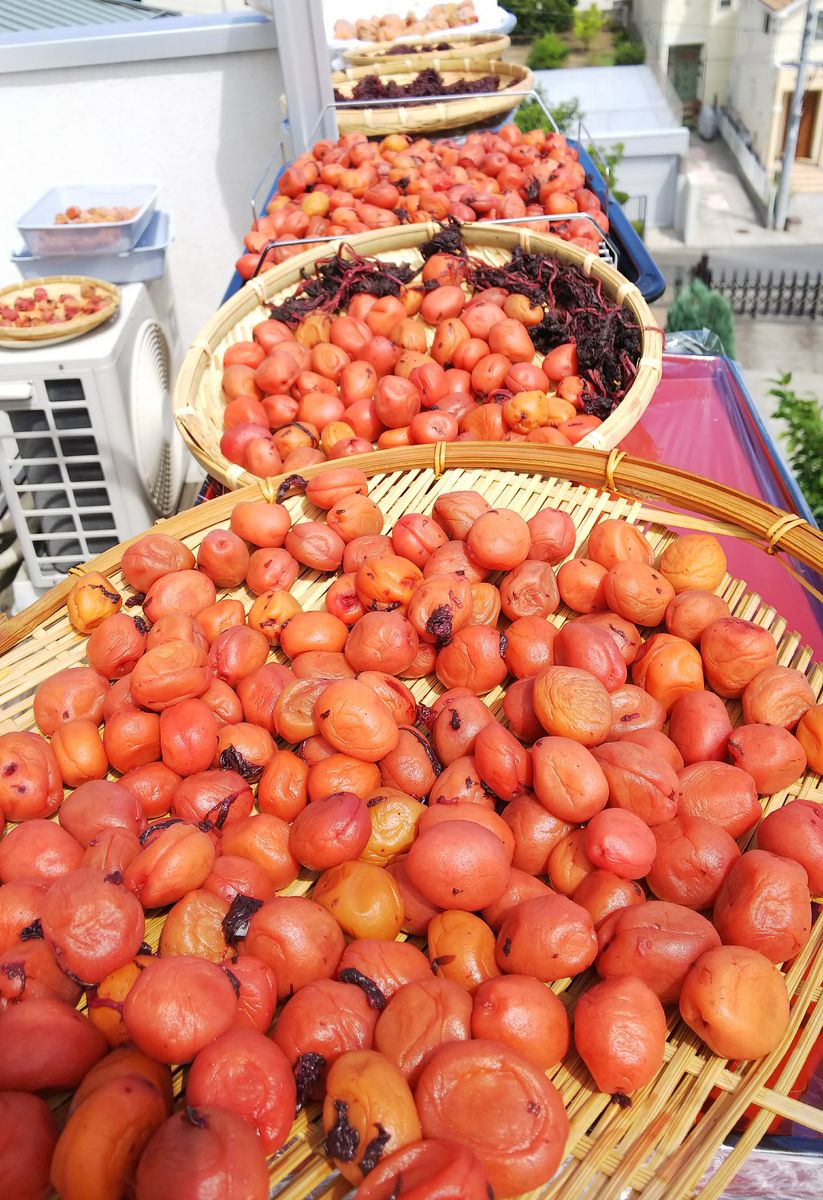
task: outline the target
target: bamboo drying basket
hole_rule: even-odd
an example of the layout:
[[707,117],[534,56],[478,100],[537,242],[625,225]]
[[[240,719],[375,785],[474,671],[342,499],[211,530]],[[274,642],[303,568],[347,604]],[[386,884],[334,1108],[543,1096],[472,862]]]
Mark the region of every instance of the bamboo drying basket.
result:
[[8,348],[22,348],[71,340],[90,331],[109,319],[119,308],[120,296],[118,288],[111,283],[84,276],[60,275],[14,283],[0,289],[0,304],[11,303],[19,295],[33,296],[35,288],[44,288],[51,299],[57,299],[60,294],[69,291],[79,293],[81,285],[90,284],[108,297],[108,303],[96,313],[82,314],[69,321],[56,325],[46,324],[29,328],[9,328],[0,326],[0,343]]
[[[399,132],[422,134],[470,126],[510,112],[533,87],[533,74],[527,67],[495,59],[465,58],[458,63],[444,63],[441,74],[446,85],[462,79],[473,80],[492,74],[499,76],[498,93],[496,97],[442,100],[355,108],[337,108],[336,116],[339,133],[359,132],[382,136]],[[353,67],[333,74],[333,84],[347,99],[354,85],[364,77],[378,73],[383,82],[392,81],[404,85],[411,83],[422,68],[434,65],[428,61],[422,66],[389,66],[388,62],[382,62],[377,72],[373,66]]]
[[[715,1057],[673,1013],[670,1018],[664,1064],[652,1082],[633,1095],[631,1107],[621,1108],[593,1088],[589,1075],[574,1051],[549,1075],[563,1096],[571,1126],[564,1162],[553,1180],[523,1200],[618,1200],[625,1195],[646,1200],[716,1200],[777,1114],[823,1133],[823,1113],[787,1096],[823,1025],[820,985],[823,972],[823,915],[817,915],[809,941],[785,975],[792,1002],[790,1025],[780,1046],[766,1058],[750,1063],[730,1063]],[[664,549],[672,535],[667,526],[708,529],[789,553],[818,570],[823,569],[823,533],[765,503],[693,475],[610,452],[514,444],[491,448],[478,443],[440,444],[372,454],[361,464],[371,479],[370,493],[386,514],[388,528],[406,511],[430,512],[436,496],[460,488],[479,490],[493,506],[511,506],[528,519],[548,503],[569,512],[576,526],[579,553],[596,521],[618,516],[642,528],[657,551]],[[33,691],[52,671],[84,663],[85,640],[72,631],[64,604],[73,581],[69,579],[0,630],[0,731],[35,728],[32,710]],[[340,1200],[352,1192],[323,1159],[318,1105],[299,1114],[286,1145],[270,1162],[273,1193],[281,1200],[301,1200],[309,1195]],[[735,615],[770,629],[778,645],[778,663],[804,671],[818,699],[823,691],[823,669],[781,616],[739,581],[726,576],[719,590]],[[210,529],[227,527],[232,509],[240,500],[275,496],[278,480],[232,493],[157,524],[157,529],[182,539],[195,551]],[[792,787],[762,801],[767,813],[796,798],[823,802],[822,778],[808,770]],[[700,1190],[699,1185],[719,1145],[751,1104],[759,1110],[730,1154]],[[320,608],[331,578],[304,569],[292,589],[305,609]],[[126,543],[104,553],[87,566],[106,574],[120,590],[126,586],[119,568]],[[570,1009],[591,975],[552,985]],[[409,684],[418,701],[429,702],[443,689],[424,678]],[[294,517],[319,515],[303,496],[284,501]],[[157,947],[163,916],[147,921],[147,941]],[[313,880],[306,874],[285,890],[292,895],[309,893]],[[486,697],[493,711],[501,709],[500,688]],[[727,702],[732,722],[741,720],[740,702]],[[767,1083],[787,1051],[789,1056],[775,1084]],[[230,591],[249,607],[251,598],[244,588]],[[308,477],[329,469],[323,464],[306,470]],[[559,624],[570,614],[561,608],[554,619]],[[179,1096],[183,1072],[174,1077]]]
[[[479,60],[498,59],[512,42],[507,35],[491,33],[450,37],[447,30],[437,37],[430,37],[431,49],[423,49],[424,43],[418,38],[410,37],[387,43],[369,43],[343,53],[343,59],[349,67],[368,66],[381,75],[382,69],[389,70],[393,66],[416,71],[431,67],[439,71],[465,68],[469,59]],[[418,47],[417,53],[411,54],[389,53],[400,44]],[[439,43],[450,43],[450,50],[438,50],[434,47]]]
[[[253,327],[268,316],[267,304],[282,303],[316,262],[333,252],[329,244],[323,245],[291,258],[251,280],[217,311],[200,332],[185,357],[174,389],[173,404],[176,423],[189,450],[210,475],[230,489],[253,483],[256,478],[226,458],[220,450],[225,402],[221,386],[223,353],[236,342],[251,339]],[[500,226],[477,223],[464,226],[462,237],[471,254],[495,266],[507,261],[514,246],[551,255],[566,264],[573,264],[602,282],[605,295],[630,309],[641,331],[641,356],[635,381],[623,401],[598,428],[581,441],[578,446],[607,450],[617,445],[639,421],[651,399],[662,375],[663,336],[638,288],[599,257],[552,236],[530,231],[528,227]],[[387,262],[423,263],[417,248],[438,232],[440,227],[430,223],[356,235],[349,240],[358,254],[376,256]]]

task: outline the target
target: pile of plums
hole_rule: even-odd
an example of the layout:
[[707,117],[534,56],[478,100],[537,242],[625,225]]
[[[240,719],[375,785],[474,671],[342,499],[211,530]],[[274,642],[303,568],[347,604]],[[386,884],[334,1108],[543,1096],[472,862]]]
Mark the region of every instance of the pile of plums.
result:
[[[321,1103],[325,1155],[364,1200],[416,1195],[471,1200],[517,1196],[549,1181],[563,1159],[569,1124],[560,1093],[547,1077],[574,1047],[597,1089],[622,1101],[659,1073],[672,1010],[721,1058],[756,1059],[783,1045],[790,1002],[780,964],[797,957],[810,937],[811,896],[823,893],[823,815],[815,802],[792,798],[763,818],[763,800],[823,766],[823,712],[803,672],[781,665],[769,630],[732,616],[718,592],[727,566],[720,544],[707,533],[676,536],[658,557],[640,529],[619,519],[600,519],[578,557],[570,515],[546,506],[528,519],[471,491],[440,491],[431,509],[401,516],[389,531],[361,471],[344,465],[318,473],[304,486],[311,519],[292,520],[298,506],[245,499],[193,549],[161,531],[144,535],[122,553],[123,589],[93,570],[77,579],[68,597],[68,619],[85,641],[85,664],[59,669],[36,688],[32,712],[37,731],[0,735],[0,1126],[0,1195],[35,1200],[56,1189],[62,1200],[266,1199],[269,1157],[286,1145],[298,1109]],[[66,1090],[73,1094],[58,1126],[46,1102]],[[172,1101],[172,1068],[185,1066],[183,1097]],[[726,700],[742,703],[742,723],[733,729]]]
[[544,231],[595,253],[610,224],[598,197],[589,187],[577,152],[562,134],[535,130],[524,134],[512,123],[499,130],[470,133],[463,140],[446,139],[435,141],[398,133],[370,142],[363,133],[344,134],[338,141],[317,141],[311,152],[300,156],[278,177],[277,194],[269,201],[266,213],[244,239],[246,253],[235,264],[244,281],[254,274],[266,245],[275,240],[282,244],[266,252],[263,271],[306,249],[305,245],[289,246],[296,239],[337,236],[343,238],[365,231],[454,218],[462,223],[502,218],[568,216],[568,221],[528,221],[527,228]]

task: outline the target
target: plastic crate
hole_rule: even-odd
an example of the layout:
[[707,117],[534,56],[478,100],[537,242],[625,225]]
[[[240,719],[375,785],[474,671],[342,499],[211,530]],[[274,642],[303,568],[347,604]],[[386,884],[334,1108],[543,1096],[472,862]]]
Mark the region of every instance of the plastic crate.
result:
[[137,244],[130,250],[119,253],[106,253],[84,256],[70,255],[38,256],[25,249],[21,249],[10,257],[25,280],[50,275],[85,274],[116,284],[141,282],[146,283],[162,278],[165,272],[166,251],[174,238],[173,222],[169,214],[161,210],[151,214],[149,222]]
[[[83,184],[63,184],[52,187],[18,219],[17,227],[29,251],[40,256],[104,254],[122,253],[130,250],[135,246],[148,225],[155,208],[159,187],[158,183],[131,183],[102,182]],[[134,217],[127,221],[55,225],[55,217],[72,205],[79,208],[124,206],[139,208]]]

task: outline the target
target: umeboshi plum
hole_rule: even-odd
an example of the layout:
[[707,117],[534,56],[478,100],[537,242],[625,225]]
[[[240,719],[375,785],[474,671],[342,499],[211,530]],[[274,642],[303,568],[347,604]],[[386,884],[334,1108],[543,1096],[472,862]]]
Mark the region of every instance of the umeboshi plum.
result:
[[807,873],[810,891],[813,896],[823,895],[823,808],[812,800],[796,799],[775,810],[763,819],[757,830],[757,845],[759,849],[797,862]]
[[671,765],[648,748],[625,739],[604,743],[593,750],[593,755],[605,775],[609,788],[609,803],[614,807],[630,811],[651,827],[672,818],[677,810],[679,787],[677,774]]
[[378,1018],[374,1033],[374,1047],[399,1069],[411,1087],[415,1086],[423,1069],[438,1047],[447,1041],[468,1040],[471,1036],[472,1001],[468,992],[458,984],[445,978],[431,976],[409,982],[396,991]]
[[510,860],[503,842],[489,829],[468,821],[446,821],[431,828],[419,836],[413,844],[406,861],[406,872],[410,881],[426,899],[439,908],[460,909],[475,911],[495,902],[503,892],[508,876]]
[[230,901],[203,888],[191,891],[174,904],[167,914],[161,931],[158,951],[161,956],[188,955],[202,958],[220,964],[230,955],[225,933],[224,921],[229,911]]
[[605,596],[605,581],[607,572],[604,567],[590,559],[582,558],[572,558],[562,564],[557,571],[557,583],[561,598],[565,604],[575,612],[586,614],[611,607],[607,602]]
[[539,1068],[502,1043],[480,1039],[469,1041],[443,1044],[422,1071],[416,1093],[425,1136],[452,1139],[471,1148],[483,1164],[495,1194],[508,1197],[536,1188],[550,1180],[562,1158],[568,1131],[568,1119],[559,1093]]
[[0,1095],[0,1194],[20,1200],[41,1200],[49,1194],[50,1163],[58,1136],[58,1129],[53,1115],[45,1102],[41,1098],[18,1091],[2,1091]]
[[699,589],[711,592],[720,585],[726,573],[727,563],[725,554],[717,538],[708,533],[691,533],[676,536],[665,549],[658,562],[659,569],[672,585],[677,594],[692,589]]
[[592,753],[578,742],[564,737],[544,737],[535,742],[532,748],[532,758],[534,773],[533,787],[537,798],[550,814],[562,821],[578,824],[588,820],[605,806],[608,800],[608,783],[601,767]]
[[633,525],[623,519],[606,519],[596,523],[590,532],[587,551],[588,558],[603,566],[607,571],[620,562],[631,561],[651,565],[655,556],[652,548],[645,536]]
[[244,539],[231,530],[212,529],[205,536],[198,550],[197,559],[198,569],[203,572],[214,582],[217,587],[226,588],[238,587],[243,581],[249,566],[249,552]]
[[697,645],[705,628],[714,621],[731,616],[728,604],[720,597],[711,592],[698,588],[689,588],[677,593],[666,610],[665,621],[668,632]]
[[47,888],[42,884],[20,879],[4,883],[0,890],[0,955],[20,943],[20,934],[38,919]]
[[612,723],[612,708],[608,693],[602,683],[587,671],[572,667],[550,666],[535,677],[533,697],[534,711],[548,733],[553,736],[566,737],[585,746],[594,745],[604,740]]
[[671,820],[656,826],[653,831],[656,842],[656,856],[647,876],[647,884],[658,899],[703,911],[713,904],[722,883],[731,866],[740,857],[740,851],[731,835],[719,826],[701,817],[679,814]]
[[106,1054],[108,1046],[103,1034],[91,1024],[87,1017],[62,1000],[43,997],[12,1005],[0,1010],[0,1091],[29,1092],[54,1089],[73,1089],[80,1083],[92,1066]]
[[526,560],[531,542],[529,527],[520,515],[509,509],[491,509],[476,518],[466,536],[466,547],[470,557],[484,569],[510,571]]
[[511,620],[526,617],[546,617],[555,612],[560,602],[559,594],[554,573],[550,565],[540,560],[527,559],[504,575],[499,585],[500,601],[504,615]]
[[518,679],[531,678],[540,673],[543,668],[554,665],[554,645],[557,635],[557,628],[544,618],[533,616],[516,618],[506,630],[507,643],[504,658],[508,670]]
[[584,843],[586,855],[596,868],[608,870],[622,878],[639,879],[646,875],[654,860],[656,845],[653,832],[647,824],[632,811],[619,808],[607,808],[593,815],[586,828]]
[[99,724],[103,716],[103,704],[110,689],[106,680],[92,667],[74,667],[57,671],[41,683],[34,694],[33,713],[38,729],[47,736],[52,735],[62,721],[78,718],[88,718]]
[[367,685],[351,680],[330,682],[314,705],[318,730],[335,749],[363,761],[377,762],[397,746],[399,738],[398,728],[388,708]]
[[181,569],[161,576],[153,582],[147,590],[142,607],[146,617],[154,626],[163,616],[180,614],[195,617],[206,608],[215,603],[216,597],[215,584],[205,573],[190,569]]
[[730,617],[714,621],[704,629],[700,639],[700,651],[707,678],[712,689],[725,698],[738,698],[748,685],[762,670],[776,665],[776,645],[770,632],[752,622]]
[[[817,704],[805,712],[796,726],[795,735],[806,753],[809,768],[819,774],[823,774],[823,704]],[[0,808],[4,807],[0,798]]]
[[656,994],[641,978],[629,977],[606,979],[584,992],[578,1001],[575,1011],[574,1037],[577,1050],[592,1075],[599,1090],[614,1095],[628,1095],[650,1082],[663,1065],[667,1026],[664,1010]]
[[732,763],[747,772],[752,778],[759,794],[770,795],[788,787],[802,776],[807,764],[806,754],[800,742],[785,728],[767,724],[743,724],[734,729],[727,741],[727,753]]
[[358,1189],[358,1200],[390,1200],[392,1192],[399,1194],[399,1188],[407,1200],[487,1200],[490,1188],[486,1174],[478,1159],[468,1147],[457,1142],[434,1139],[424,1139],[405,1146],[386,1157],[382,1157]]
[[183,570],[194,568],[195,560],[193,552],[179,540],[160,533],[147,533],[126,547],[121,560],[121,571],[127,582],[139,592],[147,593],[152,585],[162,576]]
[[161,822],[159,826],[149,826],[141,840],[142,848],[139,855],[130,863],[124,875],[124,885],[136,895],[145,909],[173,904],[189,891],[200,887],[211,871],[216,855],[215,843],[211,837],[194,823],[175,819],[170,823]]
[[154,1135],[143,1153],[137,1170],[135,1200],[181,1200],[209,1195],[220,1196],[221,1200],[268,1200],[269,1176],[264,1150],[257,1135],[241,1117],[220,1107],[195,1108],[190,1106],[168,1118]]
[[377,1137],[378,1154],[389,1153],[421,1138],[421,1129],[412,1093],[401,1072],[381,1054],[370,1050],[347,1051],[336,1059],[329,1070],[322,1119],[326,1134],[324,1149],[334,1165],[349,1183],[357,1186],[371,1166]]
[[59,814],[60,823],[81,845],[85,846],[106,829],[122,829],[138,835],[143,832],[146,822],[139,800],[126,787],[108,780],[94,780],[80,785],[64,801]]
[[88,635],[108,617],[119,611],[122,604],[122,597],[116,590],[110,580],[99,572],[89,571],[82,574],[71,587],[66,600],[66,608],[69,621],[75,630],[81,634]]
[[19,822],[48,817],[57,809],[62,799],[63,788],[57,760],[47,741],[38,734],[23,732],[0,733],[0,810],[7,820]]
[[612,709],[612,724],[609,731],[609,740],[623,740],[636,733],[652,733],[661,731],[666,719],[666,710],[660,702],[648,692],[634,684],[627,683],[610,693]]
[[528,557],[554,564],[561,562],[573,551],[576,539],[576,529],[572,518],[565,512],[558,509],[545,508],[527,521],[531,539]]
[[213,761],[218,741],[218,722],[209,707],[200,698],[191,698],[167,707],[160,715],[160,744],[163,763],[180,776],[188,776],[207,770]]
[[474,997],[471,1020],[471,1037],[503,1043],[544,1072],[560,1062],[568,1050],[570,1034],[568,1016],[559,998],[546,986],[530,976],[510,974],[487,980],[478,989]]
[[414,628],[400,611],[390,612],[367,612],[350,631],[344,652],[349,663],[357,673],[378,671],[396,675],[400,674],[410,666],[418,652],[419,638]]
[[413,981],[430,978],[432,972],[431,965],[422,952],[410,942],[390,941],[363,937],[349,943],[343,953],[338,967],[337,976],[342,982],[354,984],[363,989],[371,1007],[381,1010],[385,1001],[389,1000],[400,988]]
[[344,936],[339,924],[322,906],[306,898],[295,896],[277,896],[266,903],[252,916],[244,943],[244,953],[249,953],[271,966],[275,973],[279,999],[283,999],[307,984],[318,980],[331,978],[335,973],[344,948]]
[[627,667],[614,638],[608,631],[593,625],[572,620],[566,623],[559,631],[553,645],[554,663],[558,666],[577,668],[586,671],[600,680],[607,692],[612,693],[626,683]]
[[398,726],[399,738],[396,747],[380,760],[380,780],[384,786],[396,788],[419,800],[427,796],[437,779],[440,769],[440,764],[427,738],[413,726]]
[[702,690],[687,693],[679,698],[671,708],[668,735],[679,751],[685,765],[708,761],[722,761],[726,754],[727,743],[732,732],[732,725],[724,703],[715,693]]
[[622,909],[611,914],[600,927],[597,935],[599,947],[596,964],[597,970],[602,978],[636,976],[649,985],[664,1005],[676,1002],[689,968],[704,952],[720,945],[720,937],[713,925],[697,912],[677,904],[651,900],[646,903]]
[[372,1005],[363,990],[348,983],[326,979],[308,983],[288,999],[278,1018],[272,1037],[292,1068],[297,1084],[297,1100],[303,1105],[309,1098],[321,1100],[329,1066],[342,1054],[354,1050],[371,1049],[379,1010]]
[[480,985],[499,974],[495,960],[495,941],[494,934],[486,922],[473,914],[458,910],[446,910],[432,919],[427,930],[428,953],[438,978],[451,981],[466,989],[470,994],[474,994]]
[[229,968],[224,964],[224,970],[230,970],[232,978],[239,987],[238,1002],[234,1024],[235,1028],[253,1029],[261,1033],[267,1033],[270,1028],[277,1004],[277,990],[274,972],[270,966],[250,954],[243,953],[240,957],[232,961]]
[[784,978],[766,957],[754,950],[738,946],[723,946],[706,951],[692,966],[685,979],[680,997],[680,1013],[687,1025],[720,1057],[747,1060],[763,1057],[777,1047],[784,1037],[789,1021],[789,1000]]
[[130,1038],[144,1052],[161,1063],[189,1063],[201,1049],[232,1027],[237,1006],[237,997],[230,981],[216,964],[193,956],[182,955],[153,959],[146,964],[123,1002],[123,1019]]
[[332,914],[347,936],[358,938],[383,938],[390,941],[400,933],[403,917],[403,901],[396,883],[392,877],[379,866],[364,861],[350,860],[324,871],[316,883],[312,893],[313,899]]
[[291,525],[291,519],[287,509],[283,505],[262,500],[255,501],[242,501],[236,504],[232,510],[230,521],[231,530],[245,541],[260,548],[280,548]]
[[48,887],[56,880],[71,873],[79,867],[83,854],[83,848],[77,840],[53,821],[32,818],[9,830],[0,842],[0,880],[5,885],[14,880],[24,880]]
[[655,634],[646,641],[640,650],[632,667],[632,681],[656,698],[668,712],[677,700],[690,692],[702,690],[704,686],[702,661],[696,648],[686,641],[672,634]]
[[444,530],[450,539],[464,541],[476,520],[482,515],[490,511],[490,506],[483,496],[474,491],[456,491],[443,493],[435,500],[433,512],[434,517]]
[[657,571],[645,562],[624,560],[617,563],[608,570],[604,582],[604,596],[607,607],[622,617],[638,625],[653,627],[662,623],[667,608],[675,594],[672,585]]
[[197,646],[183,641],[169,641],[148,650],[137,663],[130,676],[129,687],[134,703],[153,712],[159,712],[173,704],[185,699],[198,697],[207,689],[212,679],[212,670],[207,661],[207,655]]
[[791,731],[807,711],[815,706],[815,697],[807,678],[802,671],[778,665],[766,668],[751,680],[742,693],[743,721],[747,724],[764,724],[778,726]]
[[144,651],[146,643],[146,625],[140,618],[133,618],[124,613],[120,612],[107,618],[92,631],[86,646],[86,656],[90,665],[99,675],[108,680],[120,678],[130,673]]
[[315,800],[294,817],[289,836],[289,847],[296,859],[311,870],[324,871],[333,866],[358,858],[365,848],[371,834],[371,822],[366,802],[359,796],[347,791],[341,791]]
[[795,957],[807,942],[811,926],[811,909],[807,875],[803,867],[796,862],[761,850],[751,850],[736,859],[725,876],[716,898],[713,911],[713,922],[724,943],[747,947],[764,955],[773,963],[780,963]]
[[449,765],[457,759],[471,754],[480,730],[495,720],[491,711],[482,700],[465,689],[464,694],[453,694],[460,689],[451,689],[438,698],[439,708],[432,729],[432,739],[435,752],[441,763]]
[[679,772],[680,794],[677,814],[703,817],[724,829],[734,838],[739,838],[756,824],[762,813],[755,786],[751,776],[737,767],[715,761],[694,763]]
[[586,875],[573,893],[572,899],[589,913],[597,931],[611,913],[630,906],[645,903],[646,899],[643,889],[637,881],[624,879],[609,870],[597,869]]
[[211,1104],[237,1115],[250,1124],[259,1137],[266,1154],[272,1154],[284,1144],[293,1123],[296,1100],[296,1086],[289,1062],[282,1050],[273,1040],[253,1030],[234,1028],[223,1034],[199,1051],[193,1060],[186,1082],[186,1097],[189,1104],[201,1109]]
[[511,910],[503,921],[497,936],[497,963],[503,973],[510,974],[526,974],[547,982],[579,974],[594,962],[599,947],[590,914],[566,896],[551,893],[524,901]]
[[65,971],[88,984],[98,983],[111,971],[124,964],[136,954],[143,940],[145,920],[142,908],[135,896],[113,879],[104,878],[99,872],[88,868],[80,868],[52,883],[43,903],[41,921],[44,936]]

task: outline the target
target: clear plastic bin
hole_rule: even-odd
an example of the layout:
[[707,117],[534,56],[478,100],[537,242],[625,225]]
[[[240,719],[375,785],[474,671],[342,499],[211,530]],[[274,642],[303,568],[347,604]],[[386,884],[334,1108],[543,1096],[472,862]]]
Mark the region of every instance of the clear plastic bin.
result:
[[[80,255],[127,252],[135,246],[148,225],[155,208],[159,187],[158,183],[131,183],[102,182],[98,183],[56,185],[47,191],[16,223],[28,249],[35,255]],[[55,217],[72,205],[79,208],[124,206],[139,209],[129,221],[86,224],[55,224]]]
[[165,272],[166,251],[174,238],[174,225],[169,213],[159,210],[152,214],[143,235],[131,250],[119,253],[107,253],[85,256],[59,255],[38,256],[21,247],[11,258],[25,280],[52,275],[87,275],[116,284],[153,281],[162,278]]

